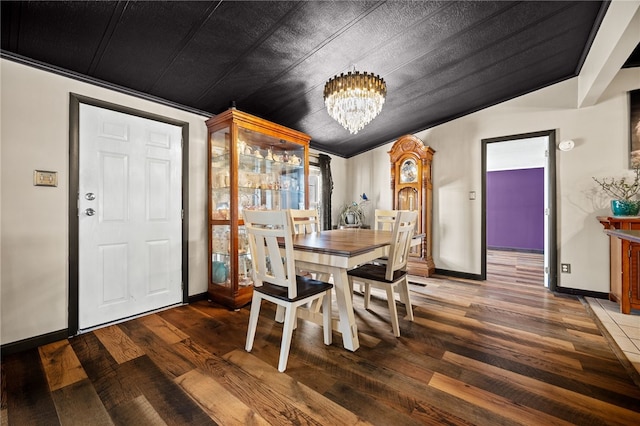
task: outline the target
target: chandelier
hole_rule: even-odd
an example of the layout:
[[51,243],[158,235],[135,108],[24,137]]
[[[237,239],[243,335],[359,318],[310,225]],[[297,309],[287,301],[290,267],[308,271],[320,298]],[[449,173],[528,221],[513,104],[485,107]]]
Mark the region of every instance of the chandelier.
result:
[[334,76],[325,84],[324,93],[324,99],[328,114],[352,134],[356,134],[360,130],[380,113],[386,97],[386,82],[378,76],[365,72],[361,75],[354,67],[354,71]]

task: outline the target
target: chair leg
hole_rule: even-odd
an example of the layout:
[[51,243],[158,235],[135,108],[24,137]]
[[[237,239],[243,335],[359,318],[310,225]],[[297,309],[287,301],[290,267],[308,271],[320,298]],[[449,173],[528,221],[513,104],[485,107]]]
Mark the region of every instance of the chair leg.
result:
[[259,294],[259,293],[254,291],[252,299],[252,304],[250,312],[249,323],[247,333],[245,349],[249,353],[252,349],[255,336],[261,303],[262,299]]
[[282,323],[284,320],[284,307],[280,305],[277,305],[276,308],[275,321],[279,323]]
[[324,341],[325,345],[331,345],[332,341],[332,305],[331,290],[328,290],[322,299],[323,330],[324,336]]
[[297,311],[295,304],[285,308],[285,316],[283,330],[281,347],[278,368],[279,372],[284,372],[286,369],[290,348],[294,326],[294,322],[296,321],[296,309]]
[[394,294],[393,287],[389,285],[390,286],[386,286],[386,291],[387,295],[388,303],[392,325],[393,332],[396,337],[400,336],[399,324]]
[[402,302],[404,303],[407,312],[407,316],[410,321],[413,321],[414,319],[412,307],[408,286],[408,280],[405,276],[405,278],[400,284],[400,289],[399,287]]
[[365,309],[369,309],[371,294],[371,287],[369,283],[364,283],[364,307]]

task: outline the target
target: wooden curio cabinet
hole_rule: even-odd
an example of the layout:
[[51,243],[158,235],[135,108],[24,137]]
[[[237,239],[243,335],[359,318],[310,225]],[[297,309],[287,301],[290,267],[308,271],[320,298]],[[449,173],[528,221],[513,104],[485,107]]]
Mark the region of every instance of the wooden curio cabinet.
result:
[[253,290],[251,258],[243,225],[242,213],[244,209],[305,209],[308,202],[308,148],[310,137],[305,134],[231,108],[225,112],[207,120],[209,164],[208,171],[208,242],[209,246],[208,279],[208,295],[211,300],[236,310],[250,302]]
[[418,211],[418,219],[416,233],[424,235],[421,244],[412,248],[410,259],[407,266],[408,271],[412,274],[423,276],[431,276],[435,271],[435,266],[432,256],[432,162],[435,151],[431,148],[424,145],[420,139],[412,135],[406,135],[397,140],[389,152],[391,165],[391,186],[393,197],[393,210],[413,210]]

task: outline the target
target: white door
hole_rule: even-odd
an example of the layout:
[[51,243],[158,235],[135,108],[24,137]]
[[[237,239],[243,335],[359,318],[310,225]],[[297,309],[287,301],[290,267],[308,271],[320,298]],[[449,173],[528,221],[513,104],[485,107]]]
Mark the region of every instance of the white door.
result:
[[79,329],[85,329],[182,302],[182,249],[181,168],[182,144],[180,127],[80,103],[79,174]]

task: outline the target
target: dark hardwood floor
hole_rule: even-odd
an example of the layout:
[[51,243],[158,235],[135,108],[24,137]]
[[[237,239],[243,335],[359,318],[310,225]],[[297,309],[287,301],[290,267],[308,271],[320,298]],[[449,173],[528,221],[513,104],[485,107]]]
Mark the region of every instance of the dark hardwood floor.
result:
[[361,346],[355,353],[342,349],[340,336],[334,333],[334,344],[325,347],[320,326],[301,321],[295,333],[286,373],[276,371],[282,326],[273,322],[274,309],[265,303],[252,354],[244,351],[244,344],[249,312],[247,307],[235,312],[204,301],[135,319],[2,359],[2,424],[17,425],[50,424],[119,425],[201,424],[242,425],[246,424],[395,425],[429,424],[534,425],[574,424],[587,425],[640,425],[640,388],[634,384],[583,305],[576,297],[551,294],[532,279],[494,279],[484,282],[436,278],[413,278],[411,287],[416,322],[401,321],[401,338],[392,336],[385,299],[373,296],[371,311],[362,310],[362,295],[354,295]]

